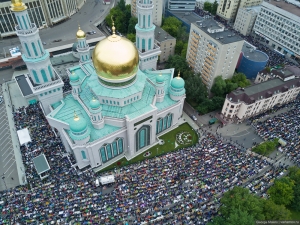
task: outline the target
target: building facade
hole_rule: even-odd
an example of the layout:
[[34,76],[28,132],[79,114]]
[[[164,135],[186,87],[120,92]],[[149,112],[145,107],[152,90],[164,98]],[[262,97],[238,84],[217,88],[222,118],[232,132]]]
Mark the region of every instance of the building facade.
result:
[[299,8],[291,4],[284,1],[275,1],[270,1],[262,3],[261,10],[257,17],[256,21],[253,28],[254,32],[261,37],[271,46],[278,51],[285,55],[300,58],[300,12]]
[[161,50],[160,58],[159,59],[159,63],[162,63],[167,61],[169,57],[175,54],[176,38],[175,38],[170,35],[160,27],[156,27],[155,30],[155,44],[159,46]]
[[196,8],[195,7],[196,0],[168,0],[168,10],[186,11],[192,11]]
[[139,66],[141,70],[150,69],[156,70],[157,65],[158,57],[161,53],[160,47],[156,45],[154,41],[155,39],[155,30],[156,26],[153,23],[153,12],[154,6],[152,1],[148,0],[141,0],[137,2],[137,11],[138,23],[135,27],[136,31],[136,46],[138,50],[139,54],[139,59],[140,61]]
[[19,0],[15,1],[13,0],[10,8],[19,24],[15,27],[17,36],[18,36],[23,49],[22,58],[26,65],[29,73],[17,76],[15,78],[23,96],[27,99],[28,103],[33,103],[40,101],[45,113],[49,113],[50,111],[49,105],[62,98],[62,88],[64,84],[59,76],[52,66],[49,52],[43,48],[42,42],[39,35],[39,30],[35,24],[31,22],[27,9],[27,6]]
[[[24,0],[24,3],[27,7],[28,15],[31,21],[36,24],[37,28],[41,28],[45,26],[50,26],[55,24],[70,17],[78,11],[82,7],[86,0],[28,0]],[[10,1],[0,3],[0,32],[2,37],[10,36],[15,34],[15,30],[14,25],[19,23],[18,22],[13,14],[10,10]]]
[[258,83],[249,87],[244,88],[233,91],[227,95],[222,109],[221,116],[223,120],[228,121],[232,121],[239,122],[263,112],[272,108],[277,105],[285,104],[295,99],[299,93],[300,89],[300,69],[294,66],[290,66],[279,70],[270,71],[264,70],[259,73],[256,80]]
[[261,6],[252,6],[254,7],[240,8],[239,7],[238,11],[233,28],[240,33],[245,36],[247,36],[251,33],[257,16],[260,11]]
[[231,1],[227,0],[220,0],[217,11],[217,15],[229,22],[232,23],[234,22],[239,8],[243,8],[247,7],[256,6],[260,5],[263,1],[264,0],[235,0]]
[[[163,1],[161,0],[151,0],[153,4],[154,8],[153,9],[153,22],[155,25],[160,27],[162,24],[163,7]],[[131,0],[131,12],[132,16],[133,16],[137,17],[137,2],[140,0]]]
[[235,34],[211,18],[194,23],[192,23],[190,32],[186,59],[190,66],[194,71],[196,73],[200,73],[203,82],[209,90],[212,86],[215,78],[220,75],[225,79],[231,78],[233,75],[237,64],[244,41],[241,37]]

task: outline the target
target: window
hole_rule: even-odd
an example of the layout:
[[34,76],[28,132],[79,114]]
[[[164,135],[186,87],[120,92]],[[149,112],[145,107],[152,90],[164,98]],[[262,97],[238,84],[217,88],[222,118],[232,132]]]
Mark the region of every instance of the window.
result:
[[38,57],[38,54],[34,43],[32,41],[31,45],[32,43],[32,47],[34,51],[36,57],[37,55]]
[[87,159],[85,151],[82,150],[81,152],[82,158],[83,160]]
[[28,56],[31,57],[31,54],[28,47],[27,43],[24,43]]
[[106,147],[107,155],[109,161],[112,157],[111,145],[109,143]]
[[49,64],[48,69],[49,73],[52,80],[54,79],[51,67]]
[[115,140],[112,144],[113,152],[114,157],[118,155],[117,143]]
[[118,139],[118,144],[119,154],[123,153],[123,139]]
[[150,23],[151,17],[152,16],[148,15],[148,27],[150,27]]
[[106,154],[105,149],[103,146],[100,150],[100,152],[102,160],[103,163],[107,161],[107,157]]
[[152,39],[150,39],[152,38],[148,39],[148,50],[151,50],[152,48]]
[[42,69],[41,72],[44,82],[48,82],[48,79],[46,73],[44,69]]
[[40,83],[38,76],[35,70],[32,71],[32,72],[36,83]]

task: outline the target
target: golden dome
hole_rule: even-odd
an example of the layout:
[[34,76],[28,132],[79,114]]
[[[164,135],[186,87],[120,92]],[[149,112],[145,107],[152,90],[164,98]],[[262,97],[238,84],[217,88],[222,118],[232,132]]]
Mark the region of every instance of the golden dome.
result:
[[129,40],[127,38],[121,37],[115,34],[115,28],[113,25],[112,29],[114,33],[110,36],[100,41],[95,47],[92,58],[94,66],[99,77],[99,78],[108,82],[112,81],[114,84],[114,80],[117,83],[127,80],[135,76],[138,69],[139,56],[136,48],[134,44]]
[[85,32],[80,29],[80,25],[76,34],[76,37],[79,38],[85,38],[86,36]]
[[10,7],[11,11],[22,11],[27,9],[27,6],[21,1],[23,0],[11,0],[12,5],[11,3]]

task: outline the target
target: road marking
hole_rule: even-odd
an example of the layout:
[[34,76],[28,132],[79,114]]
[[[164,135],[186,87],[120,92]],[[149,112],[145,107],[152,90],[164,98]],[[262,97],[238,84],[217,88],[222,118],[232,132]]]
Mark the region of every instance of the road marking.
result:
[[13,162],[8,168],[5,172],[6,173],[7,173],[11,166],[12,167],[14,165],[15,159]]

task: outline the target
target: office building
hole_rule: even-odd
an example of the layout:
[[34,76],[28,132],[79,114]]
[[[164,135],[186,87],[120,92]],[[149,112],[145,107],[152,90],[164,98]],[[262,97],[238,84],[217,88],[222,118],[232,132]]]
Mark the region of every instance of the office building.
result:
[[263,0],[235,0],[231,1],[227,0],[220,0],[217,11],[217,15],[224,19],[224,20],[229,22],[232,23],[234,22],[239,8],[251,7],[252,6],[257,6],[261,4]]
[[175,38],[170,35],[160,27],[156,27],[155,30],[155,44],[156,44],[160,47],[161,51],[159,62],[160,63],[166,62],[168,60],[169,56],[171,56],[175,54],[176,38]]
[[204,84],[205,84],[209,90],[212,86],[215,78],[216,77],[221,75],[225,79],[231,78],[233,75],[243,46],[244,40],[233,32],[227,29],[221,24],[210,18],[198,22],[192,23],[190,32],[186,59],[190,66],[196,73],[200,73]]
[[[45,1],[37,0],[24,0],[24,4],[27,6],[28,15],[30,19],[38,28],[42,28],[46,26],[50,26],[55,24],[70,17],[78,11],[83,5],[87,1],[83,0],[59,0],[61,1],[53,0],[43,0]],[[10,36],[12,35],[16,35],[15,29],[14,25],[18,23],[9,8],[12,1],[0,2],[0,32],[2,37]]]
[[233,28],[240,33],[245,36],[247,36],[251,33],[257,16],[260,11],[261,6],[252,6],[254,7],[239,8],[238,11]]
[[[157,26],[161,26],[162,24],[163,6],[163,1],[161,0],[151,0],[153,4],[154,8],[153,9],[153,23]],[[132,16],[138,17],[137,16],[137,2],[140,0],[131,0],[131,12]]]
[[265,70],[259,73],[259,77],[264,77],[257,84],[244,88],[240,88],[237,90],[233,91],[227,95],[222,109],[221,116],[224,121],[239,122],[263,112],[272,108],[277,105],[285,104],[295,99],[299,93],[300,89],[300,69],[296,67],[287,67],[281,69],[268,72]]
[[272,1],[264,2],[262,3],[261,10],[258,16],[254,25],[253,30],[258,36],[263,38],[267,43],[282,54],[286,55],[290,57],[295,57],[300,58],[300,11],[299,6],[294,5],[290,3],[283,1]]
[[168,0],[168,10],[181,11],[192,11],[196,8],[195,7],[196,0]]

